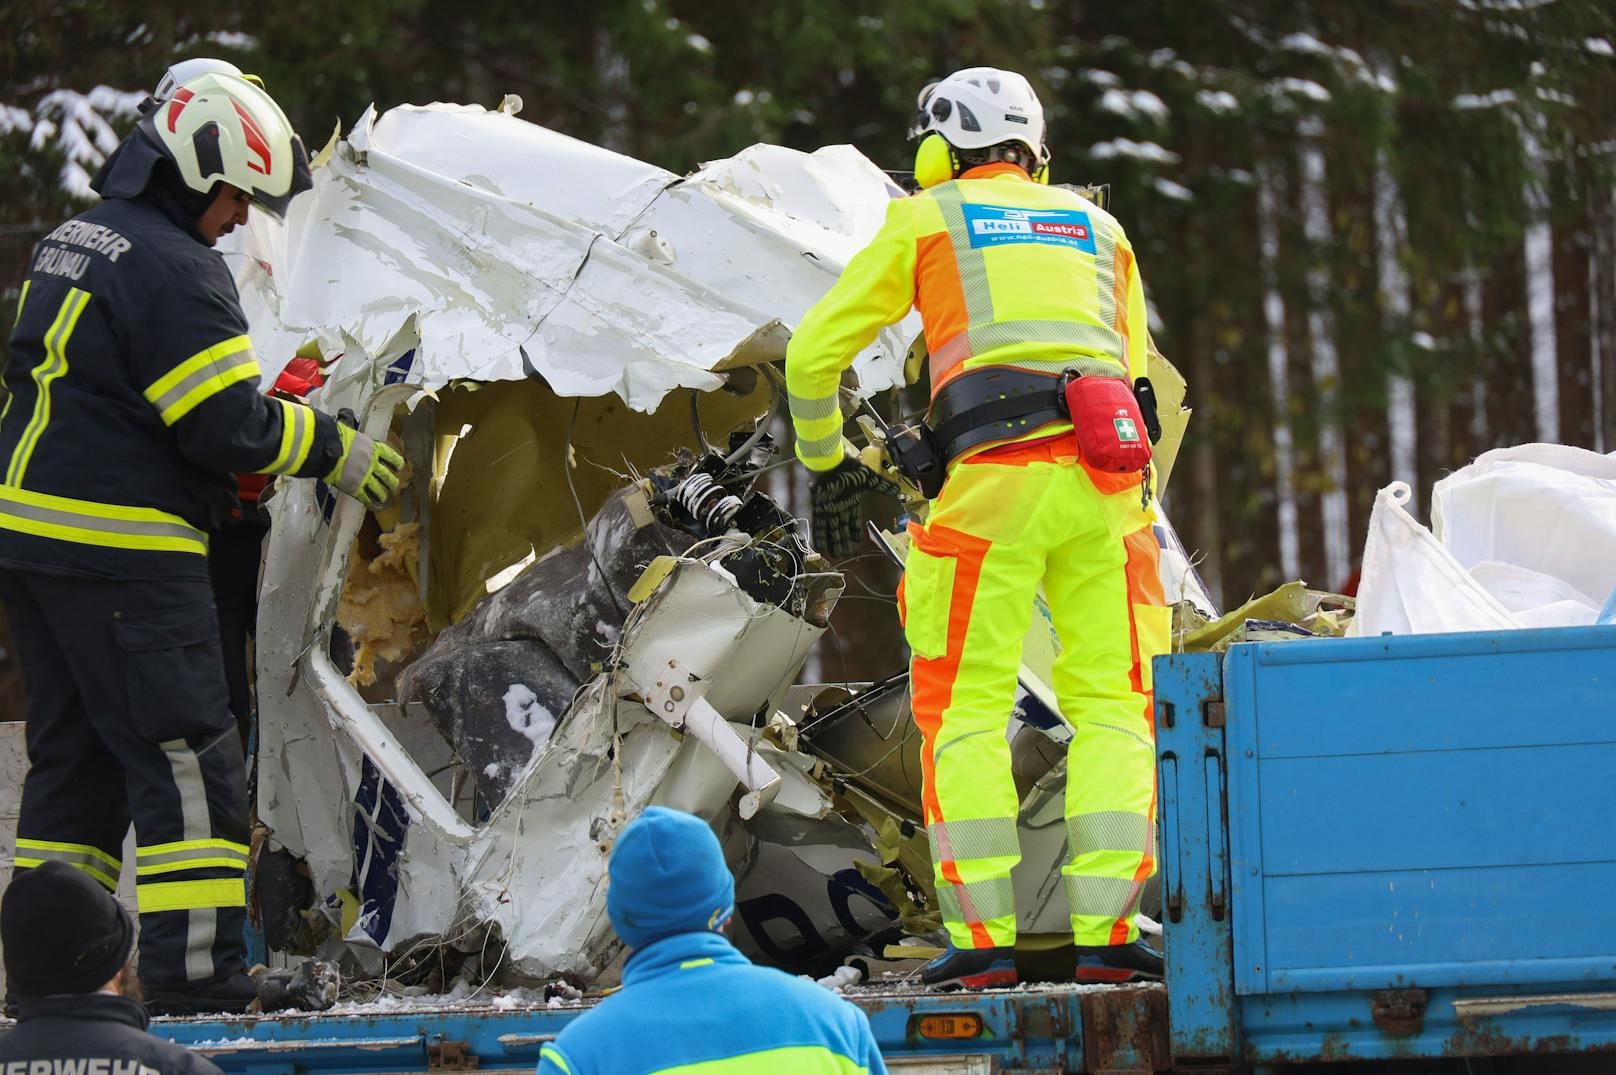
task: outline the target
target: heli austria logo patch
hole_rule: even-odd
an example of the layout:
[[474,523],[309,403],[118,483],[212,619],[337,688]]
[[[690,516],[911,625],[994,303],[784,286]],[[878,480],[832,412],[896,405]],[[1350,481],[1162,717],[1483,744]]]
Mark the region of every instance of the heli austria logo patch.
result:
[[976,248],[1015,243],[1039,243],[1074,247],[1093,255],[1097,250],[1088,213],[1077,210],[1035,210],[966,203],[962,207],[971,246]]

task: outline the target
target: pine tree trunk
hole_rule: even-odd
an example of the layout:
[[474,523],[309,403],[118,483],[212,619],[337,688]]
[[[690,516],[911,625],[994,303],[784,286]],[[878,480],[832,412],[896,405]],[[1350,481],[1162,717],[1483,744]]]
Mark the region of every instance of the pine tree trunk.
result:
[[1340,362],[1334,335],[1331,271],[1324,259],[1332,241],[1322,121],[1310,116],[1299,125],[1301,164],[1301,200],[1304,233],[1309,243],[1311,264],[1307,276],[1310,308],[1307,321],[1319,419],[1318,453],[1325,484],[1320,497],[1324,552],[1324,579],[1320,584],[1326,587],[1343,585],[1350,571],[1350,541],[1346,490],[1346,463],[1340,409]]
[[1279,287],[1279,233],[1280,179],[1271,165],[1264,163],[1258,167],[1258,221],[1260,252],[1264,281],[1263,311],[1267,340],[1268,383],[1272,408],[1272,437],[1274,454],[1278,541],[1281,575],[1286,581],[1300,577],[1298,510],[1294,474],[1294,442],[1290,418],[1289,357],[1286,335],[1285,301]]

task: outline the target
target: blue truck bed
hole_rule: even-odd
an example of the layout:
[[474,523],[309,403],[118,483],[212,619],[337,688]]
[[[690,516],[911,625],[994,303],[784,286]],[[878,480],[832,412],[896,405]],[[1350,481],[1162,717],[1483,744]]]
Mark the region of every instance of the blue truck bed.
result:
[[[1040,987],[976,995],[860,994],[885,1052],[897,1063],[934,1071],[1087,1071],[1242,1070],[1303,1062],[1608,1052],[1616,1071],[1616,628],[1572,629],[1245,644],[1224,655],[1188,654],[1161,659],[1155,669],[1167,982],[1165,987]],[[205,1050],[231,1073],[362,1072],[531,1068],[541,1047],[577,1010],[480,1010],[210,1022],[158,1022],[157,1032]]]

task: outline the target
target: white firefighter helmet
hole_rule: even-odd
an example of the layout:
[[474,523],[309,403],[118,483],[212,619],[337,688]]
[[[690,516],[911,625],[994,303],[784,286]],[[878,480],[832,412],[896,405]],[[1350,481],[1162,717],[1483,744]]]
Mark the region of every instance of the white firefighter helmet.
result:
[[1018,73],[987,67],[962,69],[922,90],[917,101],[917,110],[909,132],[911,138],[937,132],[955,149],[981,149],[1012,141],[1022,142],[1039,160],[1044,158],[1045,119],[1042,105],[1027,79]]
[[225,60],[208,57],[194,57],[175,63],[167,69],[151,95],[156,102],[168,101],[174,94],[177,88],[208,74],[226,75],[247,79],[262,86],[262,82],[255,76],[247,75],[236,65]]
[[279,105],[259,86],[236,74],[206,73],[178,85],[168,99],[140,121],[139,128],[175,164],[185,185],[205,195],[221,180],[251,195],[255,203],[281,218],[292,197],[312,186],[306,150]]

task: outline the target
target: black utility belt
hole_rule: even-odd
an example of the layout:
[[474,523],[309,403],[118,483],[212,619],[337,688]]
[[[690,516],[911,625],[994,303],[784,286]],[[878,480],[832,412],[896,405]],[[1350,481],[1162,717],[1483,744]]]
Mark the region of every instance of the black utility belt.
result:
[[[1066,387],[1081,374],[1076,370],[1047,374],[1004,368],[990,368],[966,373],[948,383],[938,392],[925,421],[886,428],[887,447],[895,467],[931,500],[940,493],[949,463],[967,451],[985,443],[1024,435],[1046,424],[1069,419]],[[1153,388],[1147,378],[1140,378],[1130,385],[1152,444],[1162,435]]]

